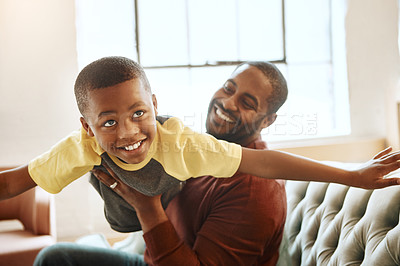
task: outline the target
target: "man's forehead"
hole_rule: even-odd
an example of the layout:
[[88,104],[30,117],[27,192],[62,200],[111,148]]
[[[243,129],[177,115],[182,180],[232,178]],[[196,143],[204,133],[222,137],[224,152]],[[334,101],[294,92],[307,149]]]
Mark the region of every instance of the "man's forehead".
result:
[[272,93],[273,89],[271,84],[268,78],[264,74],[261,70],[254,66],[248,65],[245,64],[236,69],[232,74],[231,78],[227,81],[232,83],[236,88],[240,94],[246,95],[250,95],[254,98],[259,102],[261,108],[264,109],[268,108],[267,104],[267,100]]
[[263,95],[271,93],[272,86],[268,78],[264,74],[263,72],[256,67],[247,65],[243,65],[234,71],[228,81],[232,82],[234,85],[240,89],[252,90]]

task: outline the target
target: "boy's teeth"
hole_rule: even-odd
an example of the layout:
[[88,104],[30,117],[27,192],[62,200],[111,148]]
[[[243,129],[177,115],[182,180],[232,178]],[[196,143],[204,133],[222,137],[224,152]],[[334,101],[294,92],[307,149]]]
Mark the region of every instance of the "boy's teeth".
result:
[[216,114],[222,119],[230,123],[233,123],[234,121],[224,114],[223,114],[219,108],[216,109]]
[[141,141],[136,143],[135,144],[124,147],[126,149],[124,150],[131,151],[137,149],[141,144]]

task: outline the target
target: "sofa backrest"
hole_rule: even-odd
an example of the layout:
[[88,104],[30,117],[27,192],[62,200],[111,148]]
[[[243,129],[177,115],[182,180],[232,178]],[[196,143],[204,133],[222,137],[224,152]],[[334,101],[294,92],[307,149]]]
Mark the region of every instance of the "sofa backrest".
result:
[[[400,209],[400,185],[377,190],[367,190],[334,184],[311,182],[288,181],[286,185],[288,202],[288,214],[285,229],[285,234],[281,249],[281,257],[279,265],[400,265],[400,227],[399,223]],[[400,176],[400,172],[396,171],[390,175]],[[349,164],[348,167],[354,167],[354,164]]]

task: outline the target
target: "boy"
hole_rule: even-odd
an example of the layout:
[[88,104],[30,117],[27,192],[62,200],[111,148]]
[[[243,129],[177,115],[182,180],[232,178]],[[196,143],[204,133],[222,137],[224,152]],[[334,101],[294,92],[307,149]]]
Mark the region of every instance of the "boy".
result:
[[[47,153],[31,161],[28,166],[0,173],[0,198],[10,197],[20,193],[37,184],[52,193],[57,193],[64,187],[87,172],[102,165],[114,171],[121,181],[147,195],[155,195],[164,193],[164,205],[178,191],[182,182],[191,177],[210,175],[219,177],[231,176],[237,171],[268,178],[334,182],[367,188],[377,188],[399,184],[399,178],[383,179],[384,175],[400,167],[400,153],[389,153],[390,149],[384,150],[363,168],[349,171],[327,166],[307,159],[276,151],[264,150],[250,150],[228,142],[218,140],[208,135],[195,133],[182,125],[180,121],[174,118],[157,117],[157,102],[155,96],[151,94],[150,86],[142,68],[136,63],[126,58],[118,57],[108,57],[93,62],[83,69],[76,80],[75,91],[78,106],[82,116],[81,120],[82,128],[80,132],[75,132],[60,142]],[[135,218],[133,208],[112,191],[118,182],[106,186],[92,177],[91,182],[104,199],[106,217],[113,229],[123,232],[139,230],[140,226]]]

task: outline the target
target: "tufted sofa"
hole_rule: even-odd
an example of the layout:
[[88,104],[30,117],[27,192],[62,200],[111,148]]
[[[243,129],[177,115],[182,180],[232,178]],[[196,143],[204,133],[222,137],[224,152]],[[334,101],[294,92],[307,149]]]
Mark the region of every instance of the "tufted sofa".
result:
[[[334,184],[311,182],[287,181],[286,186],[287,192],[288,212],[284,238],[282,242],[279,266],[296,265],[376,265],[380,266],[391,265],[400,265],[400,227],[399,223],[400,209],[400,185],[377,190],[367,190]],[[355,164],[343,164],[330,162],[329,164],[349,168],[355,167]],[[389,174],[400,177],[400,170]]]

